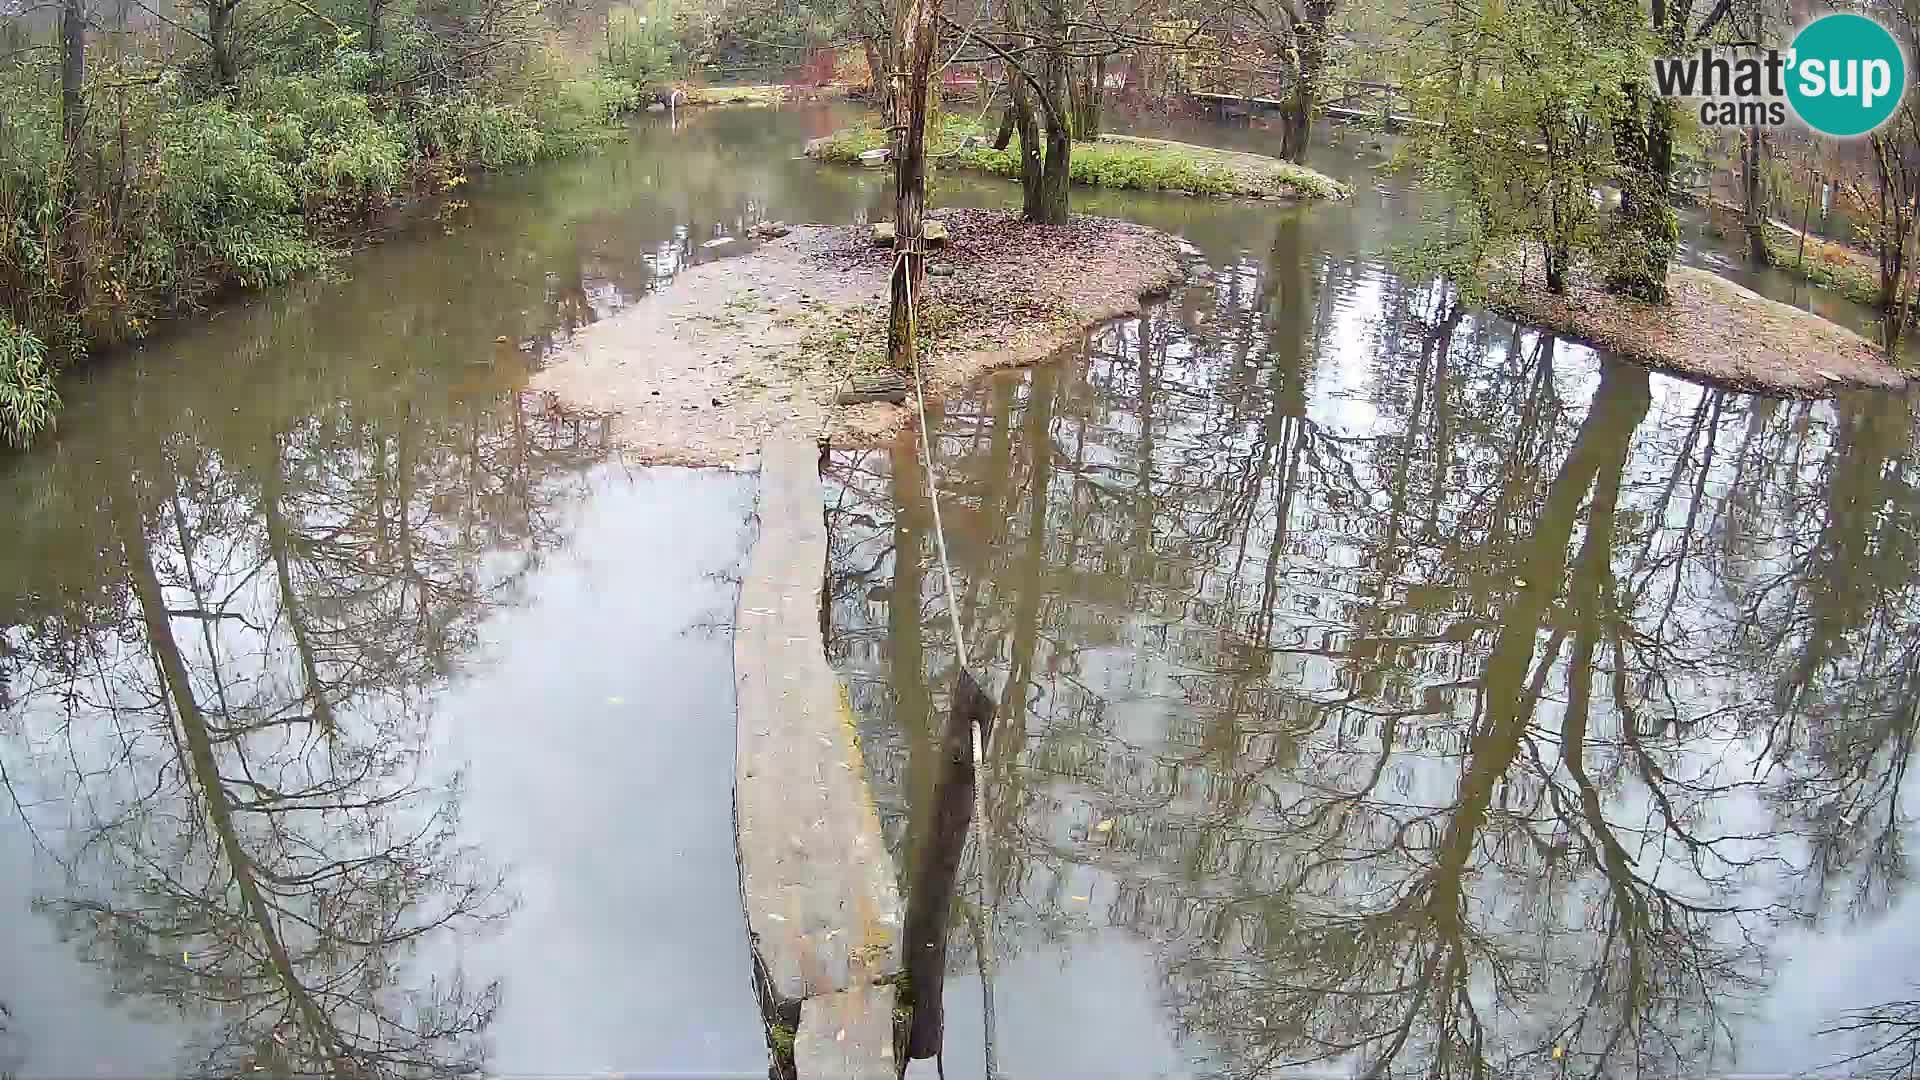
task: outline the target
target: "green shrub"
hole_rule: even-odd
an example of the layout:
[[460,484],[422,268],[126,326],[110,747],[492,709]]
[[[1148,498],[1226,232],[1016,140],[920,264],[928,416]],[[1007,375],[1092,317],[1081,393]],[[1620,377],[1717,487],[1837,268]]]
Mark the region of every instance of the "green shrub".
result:
[[355,43],[356,33],[323,19],[288,23],[260,40],[264,60],[230,93],[212,93],[183,69],[161,68],[152,79],[133,79],[89,109],[89,189],[77,192],[66,187],[59,102],[39,70],[0,68],[0,92],[10,103],[0,114],[0,442],[21,442],[48,425],[59,401],[52,384],[58,369],[96,348],[143,336],[161,316],[190,307],[227,288],[265,288],[322,265],[331,253],[326,241],[407,187],[472,169],[499,169],[575,150],[617,130],[611,122],[645,100],[637,82],[601,70],[582,78],[567,59],[540,47],[469,69],[453,91],[412,75],[444,71],[454,59],[414,20],[390,19],[386,50],[378,63]]
[[425,99],[418,105],[409,128],[414,152],[421,157],[442,159],[457,164],[493,169],[530,163],[540,157],[545,138],[532,117],[515,106],[481,100],[466,93]]
[[607,10],[604,40],[596,59],[600,66],[611,75],[646,93],[661,90],[686,72],[687,59],[674,26],[671,5],[657,0],[636,5],[616,5]]
[[641,104],[644,93],[639,87],[623,79],[601,75],[555,80],[550,89],[532,96],[538,108],[531,119],[543,135],[542,155],[557,156],[603,140],[616,131],[610,125],[617,117]]
[[346,83],[337,72],[263,78],[250,85],[244,108],[254,116],[275,155],[291,169],[291,179],[306,205],[336,201],[359,204],[387,195],[405,182],[412,154],[404,130],[390,120],[376,116],[366,93]]
[[60,403],[54,384],[54,373],[41,340],[29,330],[19,326],[0,313],[0,440],[15,446],[24,445],[37,434],[51,426]]
[[149,182],[149,212],[135,230],[127,280],[137,294],[155,297],[163,309],[190,303],[230,281],[252,289],[283,282],[324,262],[325,249],[309,237],[297,210],[300,204],[292,167],[277,155],[268,136],[248,117],[216,99],[167,113],[160,124],[160,143]]

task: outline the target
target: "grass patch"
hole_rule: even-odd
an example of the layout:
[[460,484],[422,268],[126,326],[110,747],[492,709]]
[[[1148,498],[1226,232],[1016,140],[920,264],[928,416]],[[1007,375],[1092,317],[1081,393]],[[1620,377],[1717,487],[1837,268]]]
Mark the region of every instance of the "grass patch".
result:
[[[884,304],[876,308],[855,306],[814,313],[821,318],[797,345],[794,359],[797,364],[818,366],[824,360],[826,367],[850,377],[874,374],[887,370],[888,312]],[[959,324],[961,313],[953,304],[930,298],[919,313],[919,338],[924,348],[937,349],[943,336]]]
[[782,85],[751,86],[688,87],[681,90],[681,102],[688,105],[702,106],[732,104],[774,105],[786,100],[787,88]]
[[1802,263],[1801,237],[1770,226],[1765,231],[1765,241],[1773,264],[1789,273],[1796,273],[1814,285],[1836,291],[1850,300],[1868,307],[1877,307],[1879,302],[1879,270],[1871,258],[1844,245],[1810,235],[1805,238],[1804,259]]
[[[1122,190],[1170,191],[1204,195],[1331,199],[1345,198],[1351,193],[1344,185],[1309,168],[1270,157],[1161,140],[1107,134],[1096,142],[1075,143],[1069,173],[1074,184]],[[937,117],[928,130],[928,153],[936,164],[1018,179],[1020,172],[1020,150],[1017,138],[1006,151],[992,149],[989,133],[967,117]],[[808,144],[807,153],[822,161],[857,165],[861,154],[888,145],[886,131],[876,126],[862,123]]]

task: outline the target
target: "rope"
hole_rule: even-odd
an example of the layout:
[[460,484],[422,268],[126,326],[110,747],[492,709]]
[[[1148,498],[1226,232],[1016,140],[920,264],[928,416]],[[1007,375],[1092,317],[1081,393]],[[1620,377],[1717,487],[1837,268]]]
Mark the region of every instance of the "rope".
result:
[[[982,986],[984,1058],[986,1080],[993,1080],[997,1074],[995,1048],[995,1014],[992,984],[992,909],[987,903],[985,851],[989,834],[982,769],[985,763],[981,724],[971,725],[971,753],[976,775],[974,817],[978,828],[974,863],[976,904],[981,916],[977,923],[976,955]],[[921,457],[956,654],[956,668],[964,668],[969,654],[966,649],[942,518],[933,461],[920,348],[913,349],[913,376],[919,425]],[[909,327],[917,327],[913,278],[907,263],[908,251],[897,252],[894,273],[903,275]],[[910,243],[924,243],[921,237],[904,238]]]

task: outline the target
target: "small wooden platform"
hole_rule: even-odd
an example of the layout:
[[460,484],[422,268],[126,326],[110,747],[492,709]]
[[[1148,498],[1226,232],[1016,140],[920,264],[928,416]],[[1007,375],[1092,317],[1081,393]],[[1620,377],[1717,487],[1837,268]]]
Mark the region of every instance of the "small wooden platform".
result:
[[868,786],[847,698],[827,663],[821,633],[821,601],[827,536],[815,445],[790,437],[770,440],[761,451],[759,529],[741,589],[735,623],[736,731],[735,822],[743,895],[762,1010],[769,1026],[792,1037],[799,1080],[865,1076],[875,1067],[892,1074],[892,986],[883,984],[900,972],[901,901]]

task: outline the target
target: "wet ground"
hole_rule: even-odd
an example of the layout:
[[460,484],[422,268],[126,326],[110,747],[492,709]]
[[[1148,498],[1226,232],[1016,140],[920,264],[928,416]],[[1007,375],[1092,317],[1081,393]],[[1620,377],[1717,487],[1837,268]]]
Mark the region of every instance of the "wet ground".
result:
[[[1354,137],[1314,162],[1359,189],[1350,205],[1302,207],[1076,191],[1078,207],[1180,232],[1206,271],[1165,303],[1098,334],[1083,359],[989,379],[936,420],[948,527],[972,664],[1004,704],[988,779],[999,1064],[1011,1076],[1249,1076],[1287,1066],[1297,1073],[1792,1072],[1836,1060],[1877,1032],[1817,1035],[1849,1010],[1920,997],[1906,857],[1919,652],[1920,494],[1907,404],[1886,396],[1794,405],[1691,387],[1463,309],[1443,287],[1396,277],[1384,254],[1412,228],[1413,202]],[[468,199],[320,281],[218,312],[74,383],[59,437],[0,465],[0,616],[0,1069],[25,1076],[306,1071],[353,1060],[398,1071],[754,1073],[763,1070],[728,827],[732,696],[727,619],[750,524],[750,478],[612,464],[604,428],[519,389],[560,344],[763,220],[856,222],[885,201],[885,175],[824,169],[792,157],[845,110],[689,112],[591,158],[476,183]],[[919,791],[927,717],[943,705],[954,656],[913,459],[872,450],[831,463],[831,651],[848,676],[891,837],[905,849]],[[979,990],[967,933],[954,935],[947,1066],[979,1076]],[[942,177],[937,202],[1004,205],[1011,185]]]

